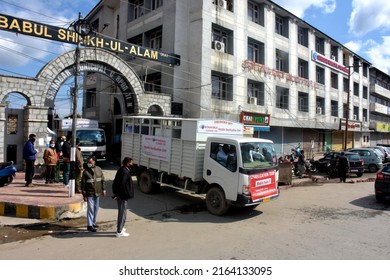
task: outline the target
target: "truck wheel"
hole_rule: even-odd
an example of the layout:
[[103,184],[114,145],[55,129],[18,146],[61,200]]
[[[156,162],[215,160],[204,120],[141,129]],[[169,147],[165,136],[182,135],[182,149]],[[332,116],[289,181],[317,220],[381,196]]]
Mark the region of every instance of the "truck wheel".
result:
[[138,180],[138,184],[140,188],[141,192],[148,194],[152,193],[154,190],[155,189],[154,186],[151,176],[148,170],[144,170],[139,176]]
[[206,195],[206,205],[209,212],[214,215],[218,215],[219,216],[224,214],[228,211],[229,207],[229,206],[225,197],[224,191],[217,187],[213,187],[208,190],[208,191]]

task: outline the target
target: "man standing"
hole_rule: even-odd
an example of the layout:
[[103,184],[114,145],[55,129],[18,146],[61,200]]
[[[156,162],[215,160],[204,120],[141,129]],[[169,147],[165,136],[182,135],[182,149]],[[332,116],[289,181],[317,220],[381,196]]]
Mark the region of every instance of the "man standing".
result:
[[31,134],[29,135],[29,139],[25,144],[23,150],[23,158],[25,161],[26,165],[25,178],[25,182],[26,180],[25,186],[29,187],[33,187],[32,180],[34,176],[35,172],[35,166],[36,154],[37,152],[34,147],[34,143],[36,139],[36,135],[35,134]]
[[338,161],[338,170],[340,181],[341,182],[346,182],[347,172],[349,168],[349,162],[344,152],[341,152]]
[[125,237],[129,235],[124,227],[126,221],[127,215],[127,200],[134,197],[134,189],[132,183],[132,178],[130,169],[133,164],[132,158],[126,157],[122,160],[122,165],[117,171],[113,183],[113,198],[117,200],[118,212],[117,224],[117,228],[116,237]]
[[55,146],[55,141],[51,139],[49,146],[44,152],[43,158],[46,166],[46,176],[45,174],[46,180],[46,184],[50,183],[54,183],[55,179],[55,174],[57,162],[58,160],[56,151]]
[[66,136],[66,140],[63,144],[62,147],[63,167],[63,182],[65,186],[65,187],[69,187],[69,182],[70,168],[71,148],[71,143],[70,145],[71,140],[71,136],[69,135]]
[[104,175],[100,167],[96,166],[95,162],[95,158],[93,156],[88,157],[87,166],[82,175],[81,180],[81,189],[84,200],[87,202],[87,230],[91,232],[97,232],[96,228],[98,227],[96,223],[99,207],[100,197],[101,195],[105,196],[106,194],[105,182]]

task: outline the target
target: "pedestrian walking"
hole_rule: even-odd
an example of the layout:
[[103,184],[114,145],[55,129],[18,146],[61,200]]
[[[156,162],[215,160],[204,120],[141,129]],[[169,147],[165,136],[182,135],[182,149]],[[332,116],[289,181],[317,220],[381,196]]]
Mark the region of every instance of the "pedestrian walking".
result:
[[87,230],[91,232],[96,232],[97,224],[96,224],[99,207],[100,201],[100,196],[105,196],[106,194],[105,182],[104,175],[100,167],[96,166],[95,162],[95,158],[92,156],[87,159],[87,165],[82,175],[81,180],[81,189],[84,200],[87,202]]
[[76,156],[75,175],[75,192],[77,193],[81,193],[81,189],[80,185],[82,173],[84,169],[84,162],[81,150],[79,147],[80,143],[80,139],[76,139]]
[[117,200],[118,213],[117,222],[117,228],[116,237],[125,237],[129,235],[124,227],[126,221],[127,215],[127,200],[134,197],[134,190],[132,182],[131,169],[133,162],[131,158],[125,157],[122,162],[122,166],[117,170],[112,186],[113,190],[113,198]]
[[346,182],[347,173],[349,169],[349,162],[344,152],[341,152],[338,161],[338,173],[340,180],[340,182]]
[[70,168],[71,148],[71,136],[69,135],[66,136],[66,140],[63,144],[62,147],[63,167],[63,182],[65,186],[65,187],[69,187],[69,182]]
[[55,175],[57,162],[58,160],[57,153],[55,147],[55,141],[51,140],[48,148],[45,149],[43,156],[46,168],[45,177],[45,182],[46,184],[50,183],[54,183],[55,179]]
[[25,144],[23,148],[23,158],[25,161],[26,166],[25,175],[25,186],[29,187],[33,187],[32,180],[34,176],[35,172],[35,163],[37,151],[34,146],[34,142],[36,141],[36,135],[34,134],[29,134],[29,139]]

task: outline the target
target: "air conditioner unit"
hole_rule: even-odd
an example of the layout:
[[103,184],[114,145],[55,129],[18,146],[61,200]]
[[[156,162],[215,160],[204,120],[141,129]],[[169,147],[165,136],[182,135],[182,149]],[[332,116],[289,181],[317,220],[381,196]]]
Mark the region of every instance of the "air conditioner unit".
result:
[[353,120],[357,120],[357,115],[353,115]]
[[322,108],[321,107],[317,107],[316,112],[318,114],[322,114]]
[[223,42],[219,41],[214,41],[214,49],[220,52],[225,52],[225,44]]
[[249,104],[255,104],[256,106],[257,102],[257,98],[255,97],[249,97]]
[[225,9],[227,9],[227,1],[225,0],[216,0],[216,3],[218,7]]
[[331,58],[332,60],[336,60],[336,57],[333,55],[331,55]]

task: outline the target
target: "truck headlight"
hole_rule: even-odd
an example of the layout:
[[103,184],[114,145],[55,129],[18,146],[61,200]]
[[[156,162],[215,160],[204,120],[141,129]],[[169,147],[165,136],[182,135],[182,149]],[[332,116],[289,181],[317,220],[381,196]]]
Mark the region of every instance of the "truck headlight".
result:
[[250,195],[250,186],[248,185],[243,185],[242,190],[243,194],[248,195]]

